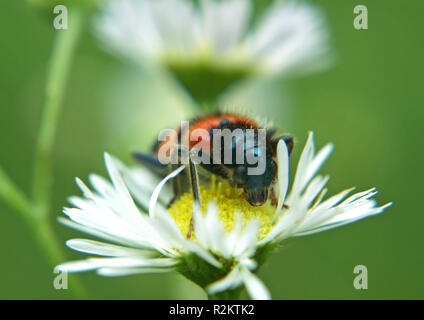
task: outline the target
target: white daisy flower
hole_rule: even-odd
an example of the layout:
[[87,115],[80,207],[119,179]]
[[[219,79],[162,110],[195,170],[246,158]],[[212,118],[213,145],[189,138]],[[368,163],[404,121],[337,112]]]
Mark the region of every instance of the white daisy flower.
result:
[[[71,249],[99,257],[64,263],[58,266],[59,270],[69,272],[96,270],[99,275],[116,276],[150,272],[162,272],[176,270],[205,289],[211,298],[233,298],[244,287],[253,299],[270,299],[270,293],[256,274],[270,250],[287,238],[311,234],[338,227],[381,212],[392,203],[378,207],[372,197],[377,193],[372,189],[346,197],[352,190],[346,190],[325,200],[327,177],[316,176],[317,172],[331,153],[333,147],[330,143],[315,155],[313,137],[311,132],[299,161],[294,181],[287,197],[289,162],[287,148],[282,140],[278,146],[278,172],[279,202],[276,209],[269,203],[259,207],[253,207],[240,196],[242,191],[232,187],[228,183],[212,181],[210,186],[201,186],[203,209],[193,204],[192,194],[186,193],[167,210],[166,206],[172,195],[167,182],[184,170],[183,165],[159,182],[153,174],[142,167],[128,168],[106,153],[105,161],[112,183],[97,175],[89,177],[94,192],[79,180],[77,182],[85,197],[73,197],[69,200],[74,207],[63,209],[68,218],[59,220],[66,225],[107,241],[103,242],[84,239],[74,239],[66,242]],[[193,235],[190,239],[186,237],[192,215],[194,223]]]
[[197,3],[187,0],[108,0],[103,3],[103,9],[94,22],[96,33],[108,49],[136,61],[143,61],[147,58],[161,65],[167,66],[186,86],[195,96],[200,94],[199,82],[208,84],[208,93],[212,90],[218,93],[235,81],[251,75],[286,73],[324,68],[328,65],[329,33],[323,14],[313,4],[299,3],[294,0],[282,1],[275,0],[260,17],[257,23],[252,23],[253,3],[249,0],[228,0],[224,1],[202,0]]

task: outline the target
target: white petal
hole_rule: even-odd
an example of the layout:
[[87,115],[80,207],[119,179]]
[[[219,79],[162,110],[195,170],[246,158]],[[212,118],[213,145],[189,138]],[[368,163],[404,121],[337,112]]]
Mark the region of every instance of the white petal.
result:
[[[137,201],[142,206],[147,209],[149,204],[150,198],[155,188],[160,182],[160,178],[155,174],[150,171],[146,168],[140,167],[135,168],[129,168],[125,170],[123,176],[128,188],[133,196]],[[159,197],[160,202],[165,206],[171,201],[172,197],[172,190],[166,185],[162,190]]]
[[328,31],[325,25],[323,16],[314,6],[293,1],[275,1],[273,5],[269,7],[263,16],[257,28],[251,43],[251,48],[252,54],[256,59],[260,58],[264,60],[268,68],[273,71],[277,70],[287,72],[301,69],[305,71],[311,71],[325,67],[329,64],[326,55],[329,51],[328,38]]
[[118,170],[118,167],[123,166],[119,161],[111,157],[109,154],[105,153],[104,157],[106,166],[114,187],[122,202],[122,206],[127,210],[122,210],[121,213],[122,217],[128,221],[136,225],[141,227],[143,224],[141,218],[141,214],[138,209],[134,203],[132,198],[123,180],[121,175]]
[[374,214],[379,213],[382,211],[376,207],[376,201],[372,200],[366,200],[363,202],[357,202],[354,206],[350,207],[339,206],[335,208],[337,213],[330,219],[325,224],[330,224],[337,223],[350,220],[357,220],[365,216]]
[[245,32],[247,28],[250,15],[251,4],[250,1],[242,0],[228,0],[219,2],[212,0],[203,0],[201,2],[204,21],[205,36],[210,42],[216,54],[221,55],[226,53],[235,47]]
[[255,300],[270,300],[271,298],[269,291],[260,279],[248,270],[244,268],[242,271],[242,275],[245,286],[248,293],[251,298]]
[[68,219],[62,217],[58,217],[58,222],[66,226],[71,228],[82,232],[105,240],[123,245],[131,246],[140,245],[140,244],[129,241],[126,240],[121,237],[116,236],[94,228],[80,224]]
[[318,227],[296,233],[296,234],[292,236],[303,236],[310,235],[329,230],[343,226],[357,221],[361,219],[375,215],[383,212],[385,210],[383,209],[375,209],[373,210],[368,212],[362,216],[355,219],[349,220],[345,220],[341,222],[331,224],[327,224],[319,226]]
[[306,181],[307,176],[306,175],[307,169],[309,165],[313,158],[314,151],[313,132],[309,132],[308,138],[305,146],[303,150],[297,166],[296,173],[293,184],[288,201],[287,201],[290,206],[292,199],[294,200],[299,197],[304,188],[309,181]]
[[159,214],[153,219],[152,223],[156,231],[154,235],[157,239],[158,242],[160,238],[162,247],[166,247],[168,251],[174,254],[179,254],[174,249],[183,249],[183,243],[185,239],[184,238],[172,217],[167,213],[163,214]]
[[375,188],[371,188],[371,189],[361,192],[355,194],[345,200],[342,204],[350,203],[355,201],[361,198],[367,196],[365,197],[369,198],[376,194],[375,190],[377,189]]
[[[127,223],[118,217],[114,218],[106,215],[103,218],[96,213],[73,208],[65,208],[63,212],[74,222],[92,230],[94,232],[101,233],[108,238],[120,239],[123,242],[132,244],[134,246],[149,246],[150,241],[144,237],[143,237],[141,233],[134,233],[134,228],[129,227]],[[93,212],[96,208],[94,206],[92,210]],[[78,228],[81,230],[84,228]]]
[[91,261],[87,259],[88,260],[80,260],[69,262],[64,263],[57,266],[55,268],[61,272],[66,272],[70,273],[77,272],[82,272],[94,270],[98,268],[98,264],[93,261]]
[[235,222],[233,227],[227,237],[227,242],[230,252],[234,252],[238,244],[238,242],[242,234],[243,229],[242,226],[242,214],[239,212],[235,212]]
[[91,184],[94,188],[104,199],[115,198],[116,193],[112,185],[104,178],[96,174],[90,174],[89,176],[89,180]]
[[78,187],[79,187],[83,194],[87,199],[92,199],[94,198],[93,194],[90,189],[86,186],[82,180],[78,178],[75,178],[76,183]]
[[112,277],[119,276],[123,276],[136,274],[147,273],[160,273],[169,272],[173,270],[172,268],[101,268],[97,270],[97,274],[101,275],[102,276],[108,276]]
[[177,262],[175,260],[167,258],[147,259],[129,258],[126,257],[122,258],[91,258],[84,260],[69,262],[57,266],[58,270],[62,272],[66,272],[70,273],[88,271],[96,269],[105,267],[114,268],[121,268],[144,267],[170,267],[174,266]]
[[149,214],[150,216],[154,216],[156,212],[156,207],[159,195],[162,189],[167,182],[171,179],[175,177],[185,169],[185,166],[180,166],[180,167],[172,172],[164,178],[154,190],[152,195],[150,199],[149,208]]
[[218,209],[215,203],[212,201],[208,203],[206,215],[204,217],[198,204],[194,203],[193,206],[193,216],[194,228],[196,236],[201,246],[213,252],[221,255],[229,259],[231,253],[230,250],[229,243],[227,240],[227,233],[221,221],[218,216]]
[[199,29],[198,15],[193,5],[190,1],[172,0],[165,1],[161,0],[151,1],[152,5],[152,15],[157,29],[165,49],[184,54],[188,54],[195,49],[198,41]]
[[302,196],[302,201],[304,202],[304,206],[309,208],[315,199],[320,193],[323,189],[327,182],[328,182],[329,178],[327,175],[327,177],[317,176],[310,182]]
[[355,222],[361,219],[375,215],[381,213],[388,207],[393,203],[387,204],[383,206],[376,208],[374,201],[369,201],[369,203],[359,208],[349,211],[348,211],[343,214],[339,213],[335,208],[335,217],[323,223],[315,225],[314,227],[306,228],[301,228],[295,236],[301,236],[308,235],[328,230],[348,224]]
[[114,245],[97,241],[85,239],[71,239],[66,242],[67,246],[74,250],[90,254],[113,257],[135,257],[139,256],[144,257],[154,257],[158,253],[150,250],[137,249]]
[[309,182],[315,175],[328,158],[334,149],[334,146],[331,142],[324,147],[320,150],[308,167],[307,174],[305,181]]
[[241,256],[244,252],[249,251],[248,255],[253,254],[256,248],[256,244],[257,238],[260,228],[260,222],[255,219],[251,219],[245,229],[242,231],[241,235],[236,244],[233,254],[236,258],[237,257]]
[[199,202],[194,202],[193,205],[193,228],[200,245],[204,247],[208,247],[208,240],[207,227],[204,216],[198,203]]
[[227,241],[227,232],[224,227],[222,222],[218,216],[218,208],[213,200],[209,202],[207,209],[205,223],[208,236],[208,245],[211,250],[217,253],[222,255],[229,259],[230,253]]
[[289,156],[287,148],[285,143],[282,139],[278,142],[277,149],[278,173],[279,193],[278,200],[278,204],[275,215],[274,219],[276,219],[280,213],[286,198],[289,182]]
[[336,195],[326,200],[319,205],[311,209],[308,213],[304,221],[298,229],[307,229],[314,226],[319,225],[324,221],[330,218],[334,211],[329,209],[336,205],[352,190],[350,189],[343,191]]
[[237,287],[243,283],[243,280],[241,271],[239,267],[236,267],[224,277],[219,280],[212,283],[206,287],[207,292],[210,294],[215,294],[215,293],[233,289]]
[[152,56],[161,50],[163,46],[162,41],[158,33],[152,13],[152,5],[155,1],[135,0],[122,0],[118,1],[112,0],[101,2],[103,10],[94,18],[94,28],[96,33],[105,45],[106,49],[110,49],[121,55],[138,61],[146,56]]

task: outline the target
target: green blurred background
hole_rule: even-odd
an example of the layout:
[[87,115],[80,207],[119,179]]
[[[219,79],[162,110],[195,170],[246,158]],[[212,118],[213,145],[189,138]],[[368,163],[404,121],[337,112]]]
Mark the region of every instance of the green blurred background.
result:
[[[342,228],[312,236],[292,240],[270,258],[260,273],[275,299],[303,298],[308,299],[365,299],[424,298],[423,211],[418,205],[422,190],[422,123],[424,118],[422,81],[424,52],[423,31],[424,1],[345,1],[324,0],[315,2],[325,11],[332,31],[336,63],[329,71],[288,81],[280,80],[272,84],[265,81],[225,97],[224,104],[250,107],[274,120],[281,128],[294,134],[298,143],[292,162],[297,160],[309,130],[314,130],[318,147],[332,140],[336,146],[335,152],[321,172],[330,174],[329,191],[333,194],[346,187],[355,186],[360,190],[376,186],[381,193],[376,198],[381,205],[393,200],[394,205],[383,214]],[[74,182],[75,175],[85,179],[90,172],[105,174],[102,152],[107,151],[131,163],[129,152],[136,148],[146,150],[155,139],[158,130],[177,124],[185,115],[178,98],[168,92],[171,85],[147,68],[134,68],[134,64],[118,60],[101,49],[87,26],[79,44],[69,80],[55,144],[53,209],[56,213],[52,220],[59,216],[68,196],[80,193]],[[49,15],[42,15],[22,1],[0,1],[0,164],[23,190],[29,192],[33,156],[43,99],[47,65],[54,32]],[[28,230],[15,213],[0,201],[0,299],[63,299],[72,297],[65,290],[59,291],[53,288],[54,275]],[[154,275],[140,275],[117,278],[102,278],[91,272],[78,276],[85,286],[91,299],[151,299],[206,298],[201,290],[175,273]],[[57,236],[69,260],[85,257],[64,247],[65,239],[84,235],[53,222]],[[353,7],[359,4],[367,5],[369,13],[369,29],[360,31],[353,29]],[[368,266],[369,290],[358,291],[353,288],[354,267],[360,264]],[[277,92],[264,99],[260,93],[271,86],[276,86]],[[269,1],[258,1],[259,8]]]

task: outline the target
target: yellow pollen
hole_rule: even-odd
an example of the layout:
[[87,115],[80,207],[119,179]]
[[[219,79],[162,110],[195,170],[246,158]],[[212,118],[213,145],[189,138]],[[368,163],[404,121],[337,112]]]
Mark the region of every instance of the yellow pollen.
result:
[[[231,231],[234,226],[236,219],[236,212],[241,213],[243,227],[245,227],[250,220],[254,218],[258,220],[261,224],[258,239],[262,239],[270,231],[272,224],[272,220],[275,213],[275,208],[268,202],[261,206],[257,207],[251,206],[243,196],[243,190],[233,187],[226,181],[222,181],[216,182],[214,176],[209,187],[200,186],[202,206],[202,212],[206,212],[207,205],[210,201],[214,201],[218,208],[218,215],[224,226],[227,231]],[[188,232],[191,218],[192,216],[193,198],[191,193],[185,193],[168,208],[171,215],[175,221],[182,234],[186,236]]]

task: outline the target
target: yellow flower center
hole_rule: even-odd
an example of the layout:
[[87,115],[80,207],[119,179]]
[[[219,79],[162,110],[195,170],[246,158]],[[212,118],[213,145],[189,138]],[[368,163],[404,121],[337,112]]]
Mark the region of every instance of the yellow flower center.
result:
[[[261,206],[257,207],[251,206],[243,196],[243,190],[231,186],[228,182],[224,181],[216,182],[213,178],[209,187],[200,186],[202,206],[202,210],[205,214],[207,205],[210,201],[214,201],[218,208],[218,215],[224,226],[227,231],[231,231],[235,224],[236,220],[236,212],[241,213],[243,226],[244,228],[251,219],[256,219],[260,221],[261,225],[258,237],[258,239],[262,239],[270,231],[272,224],[272,220],[275,213],[275,208],[268,202]],[[191,193],[185,193],[168,208],[171,215],[175,221],[182,234],[186,236],[188,232],[191,218],[192,216],[193,198]]]

